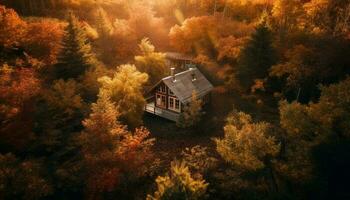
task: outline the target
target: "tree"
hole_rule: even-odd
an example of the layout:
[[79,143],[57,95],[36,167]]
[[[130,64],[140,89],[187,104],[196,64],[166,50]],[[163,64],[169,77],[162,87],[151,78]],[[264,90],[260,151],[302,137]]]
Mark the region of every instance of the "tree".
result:
[[206,192],[208,185],[205,180],[199,179],[197,180],[191,177],[190,171],[185,162],[172,161],[171,165],[170,174],[163,176],[158,176],[156,180],[157,186],[157,190],[152,197],[152,195],[148,195],[146,199],[149,200],[168,200],[172,199],[183,200],[193,200],[202,199]]
[[191,148],[185,148],[185,149],[181,154],[183,158],[182,157],[183,160],[190,169],[193,172],[198,173],[195,175],[206,173],[216,167],[218,161],[215,157],[211,156],[209,152],[207,147],[203,147],[199,145],[197,145]]
[[52,187],[48,181],[44,179],[43,174],[43,170],[40,163],[32,160],[28,160],[20,161],[14,154],[9,153],[5,155],[0,154],[0,185],[1,183],[0,191],[0,195],[2,199],[12,199],[16,198],[21,199],[36,199],[45,198],[53,192]]
[[[210,16],[201,16],[188,18],[180,25],[176,25],[171,28],[169,34],[170,44],[176,49],[181,52],[188,53],[204,54],[210,57],[216,57],[218,52],[221,52],[222,44],[220,44],[221,40],[227,37],[231,36],[231,38],[227,38],[232,41],[232,37],[237,39],[248,36],[254,30],[252,24],[248,24],[237,21],[228,20],[224,20],[220,17]],[[227,45],[225,48],[228,49]]]
[[100,7],[97,12],[98,12],[96,18],[96,28],[98,35],[97,44],[100,51],[99,57],[104,63],[108,64],[112,63],[112,62],[114,58],[113,53],[113,46],[115,46],[111,44],[111,37],[114,31],[112,24],[108,18],[107,14],[104,10],[104,9]]
[[227,36],[229,37],[222,38],[219,40],[217,50],[218,48],[218,55],[217,60],[221,60],[228,59],[233,60],[231,61],[236,62],[240,54],[242,47],[247,39],[246,37],[238,38],[237,38],[233,36]]
[[142,86],[146,83],[148,79],[148,75],[144,73],[139,72],[134,65],[122,65],[117,68],[117,70],[112,78],[105,76],[99,79],[101,86],[100,92],[104,93],[110,97],[111,101],[115,103],[120,113],[120,119],[128,125],[132,127],[135,127],[141,124],[142,120],[142,116],[143,110],[145,104],[145,100],[142,94]]
[[68,25],[65,30],[66,32],[63,41],[63,47],[58,57],[58,62],[55,67],[55,78],[58,79],[63,78],[61,79],[77,78],[83,74],[88,69],[96,65],[97,62],[91,50],[91,47],[87,40],[84,30],[81,27],[78,20],[74,15],[75,14],[70,13],[68,20]]
[[314,65],[312,65],[315,60],[315,54],[313,50],[302,45],[298,45],[287,51],[285,56],[287,60],[285,63],[282,63],[272,66],[270,70],[270,76],[277,77],[285,82],[285,88],[283,88],[283,92],[286,93],[290,90],[295,91],[294,93],[296,94],[293,98],[297,97],[297,90],[303,91],[303,94],[306,93],[312,94],[312,91],[304,92],[304,90],[315,90],[315,86],[318,81],[317,79],[321,78],[317,72]]
[[56,80],[53,84],[52,89],[47,91],[44,95],[47,102],[51,107],[60,112],[69,119],[72,119],[74,115],[75,114],[83,109],[84,104],[83,100],[79,94],[78,93],[79,87],[76,81],[70,79],[66,81],[65,81],[61,79],[60,80]]
[[198,124],[198,123],[201,119],[201,117],[203,114],[202,110],[203,102],[200,98],[197,97],[197,93],[194,91],[193,90],[191,100],[188,105],[186,105],[183,109],[183,111],[180,116],[177,123],[177,126],[184,128],[187,128],[192,127]]
[[24,36],[26,33],[26,27],[27,25],[25,21],[23,21],[13,9],[8,9],[4,6],[0,5],[0,44],[6,47],[11,47],[16,46],[20,44],[24,38]]
[[18,150],[22,149],[32,139],[32,130],[34,126],[32,114],[35,106],[36,98],[39,94],[41,89],[41,83],[33,69],[21,67],[15,67],[6,65],[0,66],[0,134],[1,140],[4,146],[10,145],[9,146]]
[[111,192],[120,184],[123,177],[130,173],[137,175],[144,175],[142,168],[148,166],[150,163],[152,155],[149,148],[154,144],[154,139],[148,139],[150,132],[144,128],[137,129],[134,133],[129,132],[124,125],[120,124],[118,120],[120,115],[114,104],[110,101],[109,96],[104,93],[100,93],[97,103],[92,104],[92,112],[87,119],[83,120],[84,130],[79,138],[79,142],[82,146],[83,160],[86,171],[87,179],[86,183],[87,185],[88,198],[97,198],[105,192]]
[[242,112],[234,111],[227,119],[227,123],[224,128],[225,136],[221,139],[214,139],[217,146],[217,150],[224,160],[242,170],[254,171],[266,167],[266,164],[279,153],[280,146],[274,137],[269,134],[271,128],[270,124],[265,122],[253,123],[251,116]]
[[286,102],[282,102],[280,106],[281,126],[291,135],[298,135],[304,138],[320,137],[324,139],[330,134],[334,136],[346,137],[350,137],[349,127],[346,121],[350,118],[349,102],[348,95],[349,97],[350,78],[349,78],[337,84],[333,84],[327,87],[321,87],[321,96],[318,103],[311,103],[308,105],[304,105],[294,102],[290,104]]
[[77,194],[82,187],[83,183],[83,179],[80,150],[81,146],[77,143],[76,138],[82,129],[81,122],[86,112],[86,105],[80,95],[80,85],[75,81],[71,79],[65,81],[61,79],[53,82],[53,85],[42,92],[35,109],[31,114],[35,124],[34,130],[35,137],[27,151],[29,155],[43,156],[45,159],[45,166],[49,171],[50,179],[54,181],[55,192],[65,194]]
[[146,37],[150,39],[156,46],[160,48],[164,48],[168,47],[168,34],[169,29],[166,22],[162,17],[158,17],[154,11],[150,3],[148,2],[138,2],[136,1],[130,5],[128,24],[136,38],[138,43],[142,38]]
[[166,75],[169,73],[169,69],[166,65],[166,61],[164,53],[155,52],[155,48],[151,43],[148,38],[144,38],[139,45],[140,51],[141,49],[142,55],[140,56],[135,56],[136,65],[139,70],[148,74],[149,76],[149,84],[152,85],[156,84],[159,81]]
[[349,23],[350,17],[349,10],[350,12],[350,2],[346,0],[342,1],[330,0],[312,0],[304,4],[304,8],[307,14],[308,22],[316,29],[320,29],[329,33],[335,36],[343,36],[347,37],[349,33],[350,29]]
[[[216,149],[222,159],[228,163],[230,167],[215,175],[214,176],[222,183],[217,186],[225,193],[233,191],[235,196],[239,195],[243,195],[243,199],[253,196],[262,198],[262,194],[269,192],[278,190],[278,186],[273,163],[275,162],[276,158],[280,151],[280,145],[273,135],[275,131],[271,125],[265,122],[254,123],[250,115],[234,110],[227,118],[227,122],[224,128],[224,138],[215,138],[214,141],[216,144]],[[242,191],[249,192],[246,194],[242,193]]]
[[172,27],[169,34],[170,44],[180,52],[189,53],[204,53],[208,54],[214,47],[214,45],[210,39],[210,37],[217,38],[217,31],[218,27],[217,22],[215,18],[211,16],[201,16],[199,17],[195,17],[189,18],[184,21],[181,26],[177,25]]
[[108,70],[103,64],[99,64],[91,68],[86,71],[81,79],[80,78],[81,84],[81,90],[83,99],[87,102],[92,102],[96,101],[99,91],[101,83],[98,81],[101,77],[112,74],[112,70]]
[[252,34],[250,39],[243,48],[239,60],[238,75],[241,81],[243,86],[250,87],[253,83],[255,79],[261,79],[265,78],[268,74],[269,68],[276,62],[276,58],[275,51],[272,45],[272,36],[271,32],[267,26],[266,23],[259,24],[256,29],[256,32]]
[[307,109],[303,105],[296,103],[289,104],[286,102],[280,102],[280,122],[281,126],[285,131],[285,141],[284,154],[285,160],[280,161],[275,163],[276,170],[281,174],[289,178],[291,181],[296,183],[301,180],[309,180],[313,177],[312,173],[313,169],[311,157],[311,153],[312,147],[316,146],[315,139],[312,135],[315,130],[317,125],[310,119],[307,113]]
[[107,14],[104,10],[104,9],[100,7],[98,10],[98,13],[96,21],[97,30],[99,34],[99,37],[105,39],[113,33],[113,28],[112,24],[109,20]]
[[284,101],[280,103],[280,120],[281,126],[285,131],[285,136],[286,143],[284,152],[285,154],[286,161],[278,163],[277,168],[281,173],[288,177],[293,181],[297,183],[301,180],[305,180],[313,178],[314,174],[314,164],[312,158],[313,149],[323,143],[331,141],[338,141],[339,138],[346,139],[350,137],[349,126],[350,112],[349,108],[350,102],[348,97],[350,96],[350,78],[347,79],[337,84],[334,84],[327,87],[321,87],[321,96],[318,102],[305,105],[296,102],[290,103]]
[[303,2],[302,1],[294,0],[278,0],[274,2],[272,12],[272,20],[271,18],[272,23],[271,23],[274,30],[278,35],[279,37],[279,41],[282,45],[286,45],[286,37],[292,33],[296,32],[297,31],[305,26],[305,20],[304,15]]
[[27,31],[26,36],[22,45],[26,49],[27,53],[43,62],[47,65],[51,66],[57,62],[57,57],[61,49],[61,43],[64,33],[64,23],[57,20],[47,19],[43,19],[36,21],[28,22],[27,27]]

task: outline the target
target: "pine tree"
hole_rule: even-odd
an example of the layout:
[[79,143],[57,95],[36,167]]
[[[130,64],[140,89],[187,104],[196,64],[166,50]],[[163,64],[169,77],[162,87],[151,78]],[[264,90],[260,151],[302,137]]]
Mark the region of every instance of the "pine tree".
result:
[[264,21],[256,28],[256,32],[252,34],[251,39],[247,43],[243,49],[239,59],[239,70],[238,75],[240,79],[243,86],[250,87],[255,79],[259,79],[264,78],[268,75],[268,71],[271,66],[275,63],[276,56],[275,55],[275,51],[272,45],[272,37],[271,32]]
[[113,63],[114,59],[115,59],[113,50],[113,46],[110,44],[111,40],[111,36],[114,30],[113,31],[113,26],[111,22],[108,18],[106,13],[103,8],[99,8],[98,11],[96,18],[96,29],[98,33],[98,38],[96,42],[97,45],[99,49],[100,54],[99,52],[98,56],[100,60],[107,64],[109,64]]
[[58,62],[55,67],[55,78],[58,79],[63,78],[61,79],[77,78],[85,72],[89,68],[97,64],[95,57],[92,52],[91,47],[87,40],[87,38],[84,31],[80,25],[78,19],[74,16],[75,15],[71,13],[68,20],[69,24],[66,28],[66,34],[63,40],[63,47],[60,54],[58,58]]
[[110,35],[113,31],[113,27],[109,19],[108,18],[106,13],[103,8],[99,8],[96,23],[96,27],[100,37],[104,38]]

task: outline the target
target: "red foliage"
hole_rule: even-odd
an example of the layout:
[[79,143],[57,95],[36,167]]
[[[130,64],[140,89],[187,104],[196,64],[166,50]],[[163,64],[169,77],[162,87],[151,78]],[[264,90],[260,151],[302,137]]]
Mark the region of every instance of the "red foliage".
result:
[[60,43],[64,34],[64,23],[59,22],[54,20],[45,20],[47,19],[36,22],[33,22],[28,24],[27,34],[26,39],[24,45],[29,54],[34,57],[41,60],[46,64],[51,65],[56,63],[57,56],[59,52],[61,47]]
[[134,173],[138,171],[139,168],[148,163],[144,163],[152,159],[153,155],[150,149],[150,145],[147,145],[149,138],[150,134],[149,130],[143,127],[139,128],[138,127],[132,135],[127,135],[123,141],[121,143],[121,147],[117,153],[118,157],[118,159],[123,166],[123,170],[125,171],[134,172]]
[[0,85],[0,122],[1,120],[0,136],[6,144],[11,146],[16,149],[22,149],[24,145],[28,142],[32,135],[31,131],[33,126],[32,117],[34,106],[33,98],[40,92],[40,83],[32,69],[23,68],[13,69],[7,66],[1,68]]
[[6,46],[4,47],[9,47],[13,46],[18,45],[22,42],[23,38],[24,37],[27,24],[23,21],[13,9],[6,9],[6,7],[0,5],[0,44]]

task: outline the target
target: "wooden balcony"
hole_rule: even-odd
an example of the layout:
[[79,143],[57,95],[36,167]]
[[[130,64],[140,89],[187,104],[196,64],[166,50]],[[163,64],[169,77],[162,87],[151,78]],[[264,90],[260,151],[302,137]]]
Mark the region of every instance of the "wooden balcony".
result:
[[179,116],[179,114],[174,112],[159,108],[155,106],[154,102],[149,102],[145,105],[144,110],[144,111],[150,113],[167,119],[176,122],[178,120]]

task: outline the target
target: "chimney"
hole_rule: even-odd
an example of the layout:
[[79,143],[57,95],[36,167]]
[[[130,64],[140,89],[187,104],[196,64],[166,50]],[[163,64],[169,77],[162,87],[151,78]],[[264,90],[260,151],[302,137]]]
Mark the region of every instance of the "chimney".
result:
[[175,69],[173,66],[171,69],[171,76],[173,80],[173,82],[176,82],[175,73]]
[[196,75],[194,71],[194,68],[190,67],[192,68],[189,68],[189,71],[191,71],[192,82],[196,81]]

